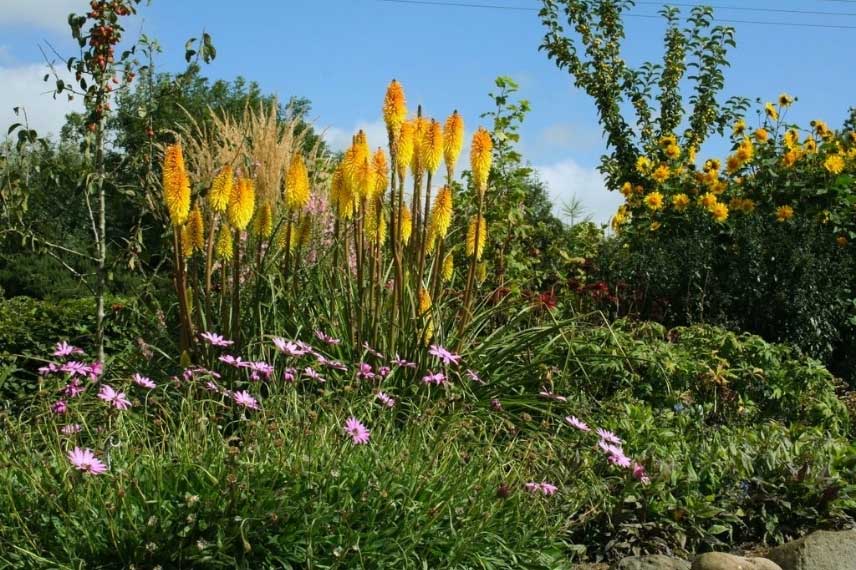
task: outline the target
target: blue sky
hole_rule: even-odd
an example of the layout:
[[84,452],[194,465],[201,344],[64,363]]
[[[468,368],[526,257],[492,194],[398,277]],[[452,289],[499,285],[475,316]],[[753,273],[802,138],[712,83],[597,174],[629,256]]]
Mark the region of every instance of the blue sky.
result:
[[[543,34],[536,12],[528,11],[403,4],[371,0],[246,0],[242,2],[201,0],[154,0],[128,30],[133,36],[141,30],[159,40],[165,50],[159,64],[164,71],[181,69],[184,41],[204,28],[213,35],[219,56],[205,71],[210,77],[231,79],[239,75],[258,81],[264,90],[285,97],[295,95],[309,98],[313,105],[312,117],[334,146],[344,144],[354,129],[362,127],[381,145],[380,106],[386,84],[393,76],[403,83],[412,109],[421,102],[427,114],[443,118],[456,108],[463,113],[470,132],[491,104],[487,96],[497,75],[509,75],[520,83],[520,96],[529,99],[533,109],[523,129],[523,154],[541,172],[557,202],[577,194],[597,219],[606,219],[619,200],[616,195],[605,192],[595,168],[604,147],[591,99],[571,85],[570,78],[537,50]],[[856,79],[849,66],[856,52],[856,3],[827,0],[717,0],[717,16],[725,19],[854,26],[850,30],[736,23],[738,47],[732,52],[725,93],[772,99],[784,90],[800,98],[789,116],[802,123],[818,116],[837,126],[845,118],[848,106],[855,103]],[[0,127],[5,131],[12,105],[26,104],[36,127],[55,131],[68,107],[51,101],[40,82],[43,60],[38,46],[49,42],[68,54],[74,47],[63,24],[69,11],[86,9],[82,0],[0,0],[0,82],[4,87],[0,100]],[[624,57],[632,64],[661,57],[663,22],[657,18],[628,17]],[[470,3],[537,8],[538,0],[465,0]],[[832,15],[750,12],[744,8],[838,12]],[[656,14],[657,6],[647,1],[629,12],[637,16]],[[714,142],[706,150],[721,155],[724,145]]]

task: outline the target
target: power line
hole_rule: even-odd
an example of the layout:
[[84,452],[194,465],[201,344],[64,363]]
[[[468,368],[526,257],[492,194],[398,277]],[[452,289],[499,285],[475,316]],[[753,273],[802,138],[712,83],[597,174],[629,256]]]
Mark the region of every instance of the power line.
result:
[[[420,5],[440,7],[455,7],[505,10],[538,12],[538,8],[462,2],[433,0],[377,0],[383,2],[410,5]],[[736,19],[712,18],[718,22],[727,23],[794,27],[838,29],[852,29],[856,30],[856,26],[831,24],[798,23],[794,22],[748,20]],[[626,14],[627,17],[646,18],[660,18],[660,15],[636,14]]]

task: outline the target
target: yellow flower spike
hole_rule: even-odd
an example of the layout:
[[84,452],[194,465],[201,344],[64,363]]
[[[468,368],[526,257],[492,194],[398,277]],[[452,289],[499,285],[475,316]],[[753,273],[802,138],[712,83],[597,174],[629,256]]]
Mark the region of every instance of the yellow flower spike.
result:
[[453,175],[457,162],[463,146],[464,130],[464,121],[456,109],[447,119],[444,126],[443,135],[443,150],[446,167],[450,177]]
[[187,219],[190,208],[190,184],[186,171],[181,144],[174,144],[167,147],[163,161],[163,185],[164,199],[172,224],[176,226],[182,226]]
[[299,153],[295,153],[290,162],[287,170],[285,180],[284,199],[286,207],[290,210],[300,211],[307,206],[310,198],[310,185],[308,173],[305,163],[302,157]]
[[432,300],[427,290],[420,286],[418,293],[418,310],[419,316],[426,319],[423,340],[425,344],[429,343],[433,336],[434,325],[430,314],[430,310],[432,306]]
[[342,162],[334,173],[331,182],[331,200],[336,212],[339,217],[346,220],[352,217],[354,210],[354,199],[353,194],[349,186],[345,181],[344,166]]
[[420,161],[422,165],[429,174],[435,174],[443,158],[444,150],[444,142],[442,128],[439,122],[432,119],[426,127],[423,137],[421,149],[423,155]]
[[377,201],[373,201],[366,210],[365,221],[365,230],[366,238],[372,243],[378,243],[383,244],[386,240],[386,229],[387,231],[386,219],[382,207],[378,210],[378,205]]
[[689,205],[690,201],[688,196],[684,193],[680,193],[672,197],[672,204],[675,209],[679,212],[684,212]]
[[452,192],[449,186],[444,186],[438,193],[435,199],[430,219],[430,225],[438,238],[445,238],[451,223],[452,219],[453,206],[452,201]]
[[389,167],[386,156],[382,148],[378,147],[373,156],[374,182],[374,186],[371,195],[372,197],[383,194],[389,184]]
[[794,214],[793,208],[789,205],[784,205],[776,208],[776,218],[778,222],[784,222],[793,218]]
[[401,126],[398,137],[398,143],[396,155],[396,168],[402,179],[407,168],[413,159],[416,130],[416,126],[415,121],[405,121]]
[[412,215],[409,209],[404,205],[401,212],[400,229],[400,239],[403,244],[408,245],[412,232]]
[[388,130],[393,136],[397,136],[401,126],[406,119],[407,115],[407,111],[406,100],[403,88],[397,80],[393,79],[388,86],[384,99],[383,110],[384,121]]
[[194,250],[190,235],[190,229],[188,223],[179,228],[181,239],[182,254],[184,258],[188,258],[192,256]]
[[225,224],[221,226],[216,244],[215,251],[218,258],[225,260],[231,260],[233,256],[233,244],[232,231],[229,226]]
[[204,223],[202,213],[198,205],[198,203],[191,211],[186,226],[188,229],[188,234],[187,236],[192,250],[204,250]]
[[312,230],[312,218],[308,215],[304,215],[301,220],[301,222],[296,232],[293,232],[292,237],[293,237],[291,246],[292,252],[295,247],[302,247],[308,244]]
[[487,238],[487,225],[485,217],[473,216],[469,224],[466,237],[466,252],[468,256],[472,257],[474,253],[476,238],[476,227],[478,224],[478,248],[475,254],[477,260],[481,260]]
[[258,209],[254,218],[254,224],[253,231],[256,236],[267,239],[272,235],[273,227],[273,209],[271,204],[268,202]]
[[239,231],[244,231],[252,218],[255,207],[255,190],[254,183],[251,179],[244,177],[240,177],[234,186],[227,209],[227,213],[230,225]]
[[471,170],[473,182],[478,193],[483,194],[487,189],[488,179],[492,162],[492,153],[493,145],[489,132],[482,127],[479,127],[472,139],[470,155]]
[[427,131],[430,123],[426,117],[417,117],[414,121],[413,152],[410,163],[411,171],[414,175],[421,172],[424,167],[423,163],[425,156],[425,152],[423,148]]
[[444,257],[442,265],[442,270],[441,275],[443,282],[448,282],[452,279],[454,271],[454,258],[452,252],[448,252]]
[[487,276],[487,264],[484,262],[479,262],[476,267],[476,280],[479,285],[483,284],[486,280]]
[[376,176],[374,166],[374,161],[370,155],[366,154],[357,165],[356,176],[356,183],[354,187],[356,195],[362,199],[370,199],[374,194],[376,186]]
[[714,220],[718,223],[723,223],[727,220],[729,213],[729,209],[725,204],[721,203],[715,203],[709,210]]
[[765,105],[765,112],[767,116],[773,121],[778,121],[779,115],[778,111],[772,102],[766,102]]
[[234,173],[231,166],[225,165],[215,177],[212,183],[208,198],[208,202],[211,209],[217,212],[225,212],[232,192],[234,181]]
[[426,232],[425,255],[433,255],[437,242],[437,237],[436,230],[433,226],[431,222],[429,221]]

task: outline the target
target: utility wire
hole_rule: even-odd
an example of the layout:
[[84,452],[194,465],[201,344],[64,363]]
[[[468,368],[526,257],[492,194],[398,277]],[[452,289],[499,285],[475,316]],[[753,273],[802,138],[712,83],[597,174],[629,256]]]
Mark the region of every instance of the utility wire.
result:
[[[440,7],[457,7],[472,8],[538,12],[538,8],[462,2],[452,1],[426,0],[377,0],[383,2],[410,5],[420,5]],[[767,21],[732,19],[715,18],[716,22],[727,23],[779,26],[812,28],[843,29],[851,29],[856,30],[856,26],[831,24],[820,24],[774,21]],[[645,18],[662,18],[658,15],[638,14],[624,14],[628,17]]]

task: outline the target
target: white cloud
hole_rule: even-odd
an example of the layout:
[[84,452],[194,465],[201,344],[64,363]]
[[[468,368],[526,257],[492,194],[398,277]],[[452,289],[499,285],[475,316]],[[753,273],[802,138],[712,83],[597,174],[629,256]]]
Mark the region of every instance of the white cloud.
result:
[[57,31],[62,31],[66,29],[68,16],[71,12],[82,13],[86,11],[89,3],[85,0],[0,0],[0,25],[19,26],[33,26],[51,29]]
[[[4,137],[11,124],[23,121],[23,110],[26,110],[27,118],[30,128],[36,129],[41,137],[49,134],[58,135],[65,121],[65,115],[72,111],[80,110],[83,106],[78,98],[69,103],[66,94],[59,95],[54,100],[51,93],[54,83],[43,81],[44,74],[49,73],[47,66],[38,64],[17,66],[0,66],[0,86],[0,138]],[[17,117],[13,111],[13,107],[21,107],[22,113]]]
[[554,206],[554,211],[557,215],[561,215],[562,205],[575,197],[582,202],[586,214],[591,216],[593,221],[603,223],[608,221],[622,201],[621,195],[615,192],[610,192],[606,189],[603,177],[595,168],[584,167],[572,159],[566,159],[556,163],[540,166],[534,166],[540,177],[547,184],[547,189]]

